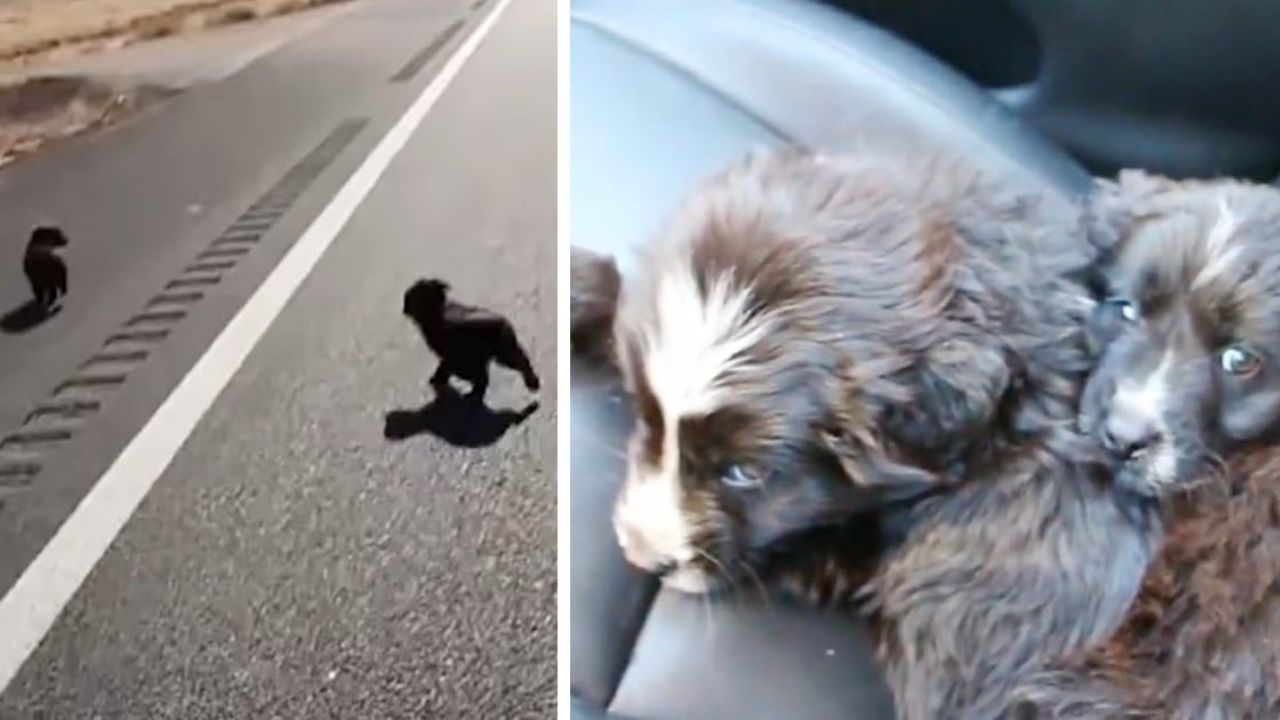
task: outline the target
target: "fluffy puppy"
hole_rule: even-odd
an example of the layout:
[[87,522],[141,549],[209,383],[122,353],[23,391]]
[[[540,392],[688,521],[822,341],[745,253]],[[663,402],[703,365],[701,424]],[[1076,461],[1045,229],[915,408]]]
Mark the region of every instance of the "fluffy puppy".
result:
[[1173,528],[1122,630],[1101,648],[1057,662],[1013,693],[1020,716],[1047,718],[1280,718],[1280,476],[1280,454],[1273,445],[1228,458],[1240,449],[1273,439],[1280,415],[1280,261],[1273,243],[1280,226],[1280,192],[1269,187],[1229,181],[1176,182],[1131,171],[1102,192],[1095,224],[1108,255],[1104,262],[1110,295],[1098,333],[1107,348],[1083,402],[1083,421],[1105,439],[1120,464],[1117,480],[1134,491],[1175,500]]
[[[615,529],[627,559],[680,591],[710,592],[733,584],[816,532],[831,538],[868,501],[925,490],[940,491],[910,509],[904,542],[880,563],[864,592],[901,718],[986,717],[1002,706],[1011,685],[1027,668],[1110,635],[1131,603],[1160,531],[1153,504],[1109,487],[1107,474],[1092,464],[1097,445],[1075,428],[1077,400],[1091,362],[1084,330],[1094,303],[1078,276],[1094,260],[1074,207],[999,187],[959,164],[869,157],[833,158],[785,152],[755,156],[696,192],[622,285],[614,323],[614,348],[639,419],[628,450],[629,469],[615,508]],[[849,567],[842,558],[828,567],[839,574]]]
[[68,244],[67,238],[59,228],[51,226],[38,226],[32,231],[23,260],[23,269],[32,290],[34,298],[46,311],[51,310],[67,291],[67,266],[57,252]]
[[[948,469],[1048,432],[1074,414],[1078,384],[1089,362],[1079,335],[1091,303],[1085,290],[1067,277],[1092,262],[1086,243],[1059,229],[1074,222],[1072,210],[998,188],[959,164],[934,159],[833,158],[786,151],[755,155],[694,193],[659,238],[643,247],[636,274],[623,282],[615,307],[588,315],[614,318],[613,350],[640,420],[628,448],[629,470],[614,511],[617,536],[631,563],[663,574],[667,585],[693,592],[713,589],[747,573],[775,542],[799,530],[843,519],[872,500],[945,486]],[[588,316],[581,302],[573,325]],[[593,276],[575,269],[573,279]]]
[[513,327],[507,319],[493,312],[453,301],[448,298],[449,284],[437,279],[423,279],[416,282],[403,294],[403,311],[417,326],[429,348],[438,356],[440,363],[430,381],[435,386],[446,385],[451,377],[457,377],[472,383],[472,397],[483,399],[489,382],[489,364],[494,362],[519,372],[527,389],[536,392],[541,384],[525,352],[519,343]]

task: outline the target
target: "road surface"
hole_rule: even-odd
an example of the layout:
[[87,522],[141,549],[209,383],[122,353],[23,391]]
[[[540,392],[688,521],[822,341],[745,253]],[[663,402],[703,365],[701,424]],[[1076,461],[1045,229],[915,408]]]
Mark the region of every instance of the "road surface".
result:
[[[551,0],[422,3],[416,0],[372,0],[366,6],[289,44],[223,81],[194,89],[125,127],[57,149],[0,173],[0,266],[12,274],[24,230],[33,220],[56,219],[71,231],[72,294],[63,313],[26,332],[0,335],[0,431],[22,440],[1,449],[0,460],[38,471],[0,479],[0,593],[9,593],[81,500],[451,56],[498,6],[497,21],[269,327],[1,695],[0,718],[548,718],[555,710],[555,3]],[[538,395],[527,393],[514,374],[496,371],[486,414],[462,416],[453,405],[434,403],[426,379],[435,364],[399,309],[402,290],[419,275],[447,278],[461,299],[502,311],[514,322],[545,384]],[[0,287],[0,311],[22,304],[23,288],[6,275]],[[0,626],[0,660],[15,653]]]

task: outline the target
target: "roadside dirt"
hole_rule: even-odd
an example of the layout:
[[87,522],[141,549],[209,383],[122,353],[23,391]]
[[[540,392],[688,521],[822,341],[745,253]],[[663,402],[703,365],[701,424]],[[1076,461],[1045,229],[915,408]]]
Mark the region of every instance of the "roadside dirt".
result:
[[111,125],[176,92],[165,88],[140,86],[116,87],[109,83],[82,77],[37,77],[0,88],[0,168],[20,157],[30,154],[55,141]]
[[99,49],[198,31],[202,29],[278,15],[341,1],[337,0],[0,0],[0,62],[36,63],[46,54],[58,52],[92,52]]
[[10,79],[0,82],[0,167],[42,148],[55,141],[111,125],[183,89],[132,85],[121,82],[83,76],[42,76],[40,66],[52,60],[93,54],[142,42],[197,33],[209,29],[281,15],[348,0],[0,0],[0,74]]

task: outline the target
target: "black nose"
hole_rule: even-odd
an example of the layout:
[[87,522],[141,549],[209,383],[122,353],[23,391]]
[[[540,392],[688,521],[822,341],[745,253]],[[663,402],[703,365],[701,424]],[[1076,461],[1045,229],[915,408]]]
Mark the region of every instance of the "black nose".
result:
[[667,575],[674,571],[677,567],[677,563],[673,561],[666,561],[654,566],[652,572],[659,577]]
[[1133,420],[1126,421],[1119,418],[1112,417],[1105,423],[1102,433],[1102,441],[1105,448],[1114,455],[1125,459],[1154,444],[1158,438],[1159,434],[1157,429],[1153,423]]

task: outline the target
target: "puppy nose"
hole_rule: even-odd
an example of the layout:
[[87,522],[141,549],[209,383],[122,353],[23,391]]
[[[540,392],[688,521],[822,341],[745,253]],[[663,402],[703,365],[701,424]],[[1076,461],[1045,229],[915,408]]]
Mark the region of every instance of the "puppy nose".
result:
[[626,560],[630,563],[643,571],[660,574],[664,574],[672,569],[675,562],[663,557],[654,551],[640,531],[626,523],[615,521],[615,528],[620,547]]
[[1124,458],[1128,458],[1155,443],[1159,436],[1158,430],[1153,422],[1135,418],[1126,418],[1122,416],[1111,416],[1105,423],[1102,434],[1102,441],[1105,448],[1114,455]]

